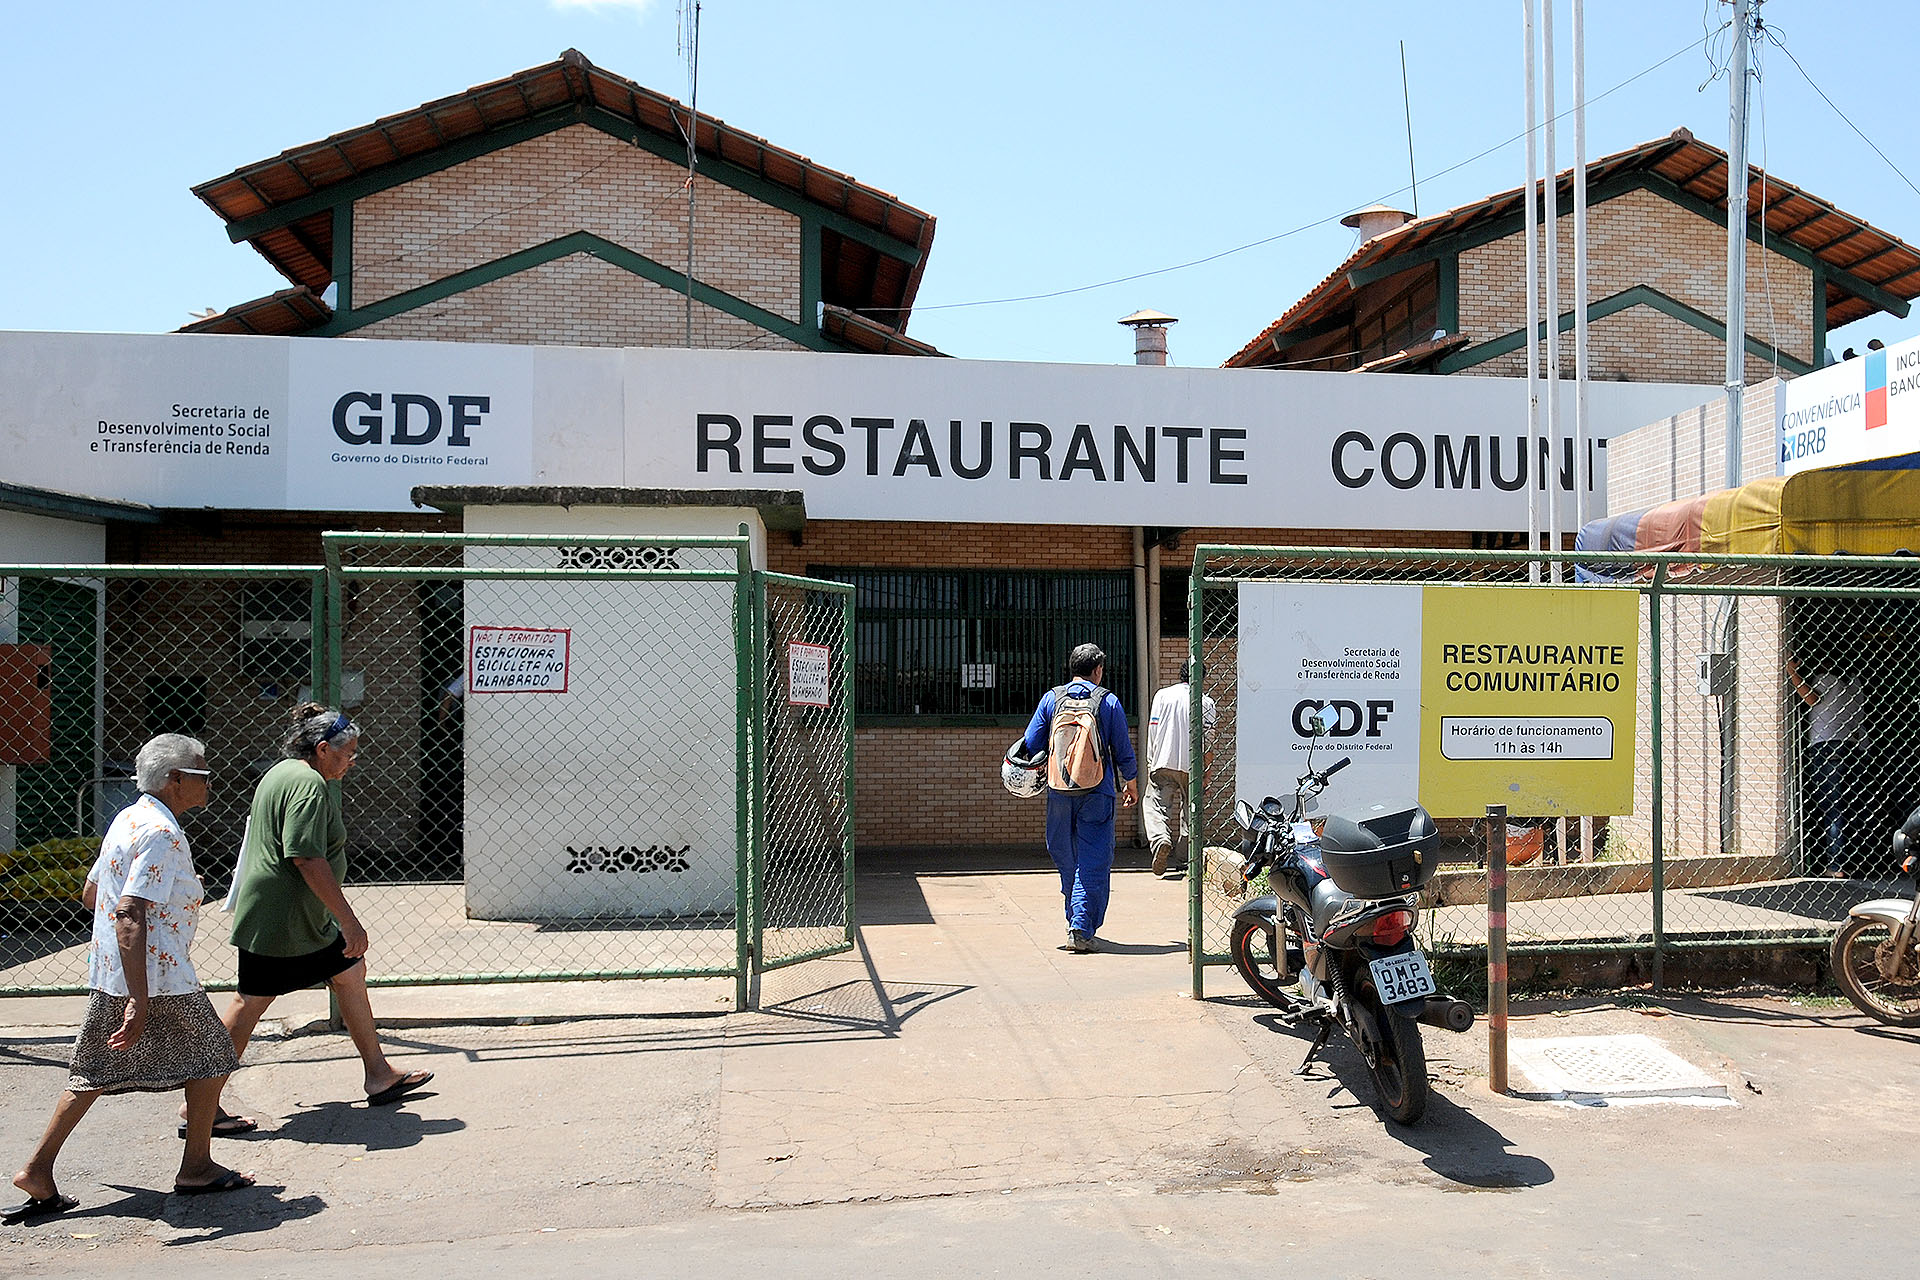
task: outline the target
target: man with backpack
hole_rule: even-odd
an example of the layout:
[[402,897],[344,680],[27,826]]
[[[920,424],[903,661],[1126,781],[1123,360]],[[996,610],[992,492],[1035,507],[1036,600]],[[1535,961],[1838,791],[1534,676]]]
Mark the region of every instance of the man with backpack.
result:
[[1102,686],[1106,656],[1096,644],[1084,643],[1073,649],[1068,665],[1069,682],[1043,694],[1024,736],[1024,747],[1031,756],[1046,751],[1047,808],[1046,845],[1060,873],[1068,931],[1067,949],[1080,954],[1094,951],[1109,899],[1117,807],[1137,803],[1137,763],[1120,700]]

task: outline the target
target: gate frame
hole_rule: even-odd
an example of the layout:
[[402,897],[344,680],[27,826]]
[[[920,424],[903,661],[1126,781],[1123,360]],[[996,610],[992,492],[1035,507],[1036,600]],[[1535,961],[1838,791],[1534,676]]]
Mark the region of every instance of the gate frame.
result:
[[[755,784],[755,848],[749,897],[753,907],[752,957],[756,976],[808,960],[845,953],[855,946],[855,713],[854,702],[855,588],[849,584],[769,571],[754,571],[754,655],[758,660],[771,656],[767,614],[767,587],[785,586],[842,597],[841,661],[836,679],[841,687],[843,708],[843,801],[845,817],[842,833],[842,860],[844,929],[841,942],[768,961],[764,951],[764,879],[766,860],[766,784],[770,761],[766,750],[768,707],[765,688],[755,688],[757,750],[753,754],[757,766]],[[754,661],[756,685],[764,680],[765,660]]]
[[[1623,574],[1609,585],[1634,589],[1647,599],[1651,652],[1649,680],[1651,797],[1648,815],[1652,833],[1652,936],[1650,942],[1545,943],[1522,948],[1533,953],[1633,952],[1650,956],[1654,989],[1660,989],[1665,955],[1682,950],[1761,948],[1782,945],[1780,938],[1693,939],[1668,937],[1664,921],[1665,812],[1662,708],[1666,692],[1662,661],[1661,600],[1669,596],[1920,600],[1920,560],[1907,556],[1765,554],[1761,555],[1664,551],[1552,551],[1204,544],[1195,547],[1189,580],[1190,758],[1202,762],[1190,775],[1186,818],[1189,849],[1189,951],[1193,997],[1203,998],[1206,967],[1231,964],[1231,957],[1205,952],[1204,846],[1199,819],[1205,794],[1202,701],[1205,691],[1205,604],[1207,591],[1236,587],[1245,577],[1206,577],[1208,560],[1217,558],[1455,565],[1533,565],[1544,580],[1550,565],[1568,566],[1568,577],[1558,584],[1545,581],[1488,583],[1517,586],[1576,585],[1570,571],[1576,566],[1613,566]],[[1850,586],[1785,584],[1708,583],[1670,579],[1669,573],[1711,569],[1788,570],[1890,571],[1908,576],[1909,586]],[[1397,580],[1410,586],[1440,578]]]
[[[344,633],[343,584],[346,580],[657,581],[732,583],[736,718],[734,960],[730,967],[439,975],[369,975],[372,986],[465,985],[516,982],[704,977],[733,977],[736,1011],[756,1007],[759,973],[853,948],[855,928],[853,874],[854,710],[852,704],[853,587],[843,584],[754,569],[749,528],[743,523],[736,535],[484,534],[469,533],[323,532],[325,596],[325,672],[314,688],[330,706],[339,692]],[[845,922],[843,942],[767,964],[762,952],[767,718],[764,677],[767,656],[766,593],[769,584],[789,585],[846,596],[841,677],[845,683],[844,782],[847,817],[844,833]],[[342,562],[346,548],[443,547],[551,547],[583,545],[601,547],[708,549],[734,552],[734,569],[599,568],[351,565]]]

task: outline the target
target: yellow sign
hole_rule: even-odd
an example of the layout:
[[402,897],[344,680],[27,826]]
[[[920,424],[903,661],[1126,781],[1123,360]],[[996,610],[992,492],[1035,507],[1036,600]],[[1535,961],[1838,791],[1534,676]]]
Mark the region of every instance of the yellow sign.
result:
[[1428,586],[1422,600],[1420,800],[1430,813],[1443,817],[1480,817],[1488,804],[1506,804],[1510,815],[1530,817],[1625,814],[1632,812],[1639,605],[1636,591],[1599,587]]

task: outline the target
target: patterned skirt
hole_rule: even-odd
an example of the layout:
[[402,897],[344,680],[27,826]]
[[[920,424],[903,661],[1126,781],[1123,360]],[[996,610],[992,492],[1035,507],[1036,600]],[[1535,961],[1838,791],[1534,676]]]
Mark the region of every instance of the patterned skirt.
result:
[[75,1046],[67,1089],[76,1092],[99,1091],[110,1094],[136,1091],[163,1092],[177,1089],[190,1081],[223,1077],[239,1066],[231,1038],[204,992],[151,997],[146,1027],[140,1039],[126,1051],[109,1047],[108,1040],[123,1023],[128,998],[93,990]]

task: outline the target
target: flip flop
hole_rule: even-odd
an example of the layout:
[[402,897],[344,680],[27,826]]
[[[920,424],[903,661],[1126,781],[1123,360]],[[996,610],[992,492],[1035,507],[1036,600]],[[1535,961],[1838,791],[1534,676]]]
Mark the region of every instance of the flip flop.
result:
[[403,1097],[418,1090],[433,1079],[434,1073],[430,1071],[417,1071],[403,1075],[395,1084],[367,1096],[366,1100],[369,1105],[383,1105],[399,1101]]
[[[214,1120],[211,1131],[213,1137],[237,1137],[258,1130],[258,1122],[250,1118],[223,1114]],[[187,1126],[183,1124],[178,1127],[178,1136],[183,1139],[187,1137]]]
[[173,1193],[181,1195],[202,1195],[222,1193],[248,1188],[255,1185],[255,1180],[252,1176],[228,1169],[210,1183],[187,1185],[174,1184]]
[[63,1214],[80,1206],[77,1200],[57,1192],[49,1197],[31,1197],[21,1204],[6,1211],[0,1221],[7,1225],[24,1224]]

